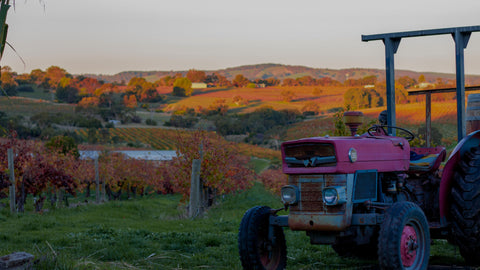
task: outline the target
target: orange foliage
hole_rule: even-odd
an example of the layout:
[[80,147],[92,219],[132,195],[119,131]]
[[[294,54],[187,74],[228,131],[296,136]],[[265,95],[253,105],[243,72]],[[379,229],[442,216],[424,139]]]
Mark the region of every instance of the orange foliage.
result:
[[135,96],[136,95],[125,95],[124,98],[124,103],[127,108],[136,108],[137,106],[137,100]]
[[262,182],[266,189],[276,194],[280,194],[281,187],[287,184],[287,175],[284,174],[281,169],[268,169],[261,173],[259,177],[261,182]]
[[99,101],[98,97],[83,97],[78,104],[78,106],[85,108],[90,107],[97,107],[99,105]]

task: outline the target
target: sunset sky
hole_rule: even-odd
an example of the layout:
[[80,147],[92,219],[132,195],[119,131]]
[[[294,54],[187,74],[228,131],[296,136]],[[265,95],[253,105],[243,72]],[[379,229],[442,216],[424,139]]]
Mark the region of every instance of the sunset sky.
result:
[[[425,29],[480,25],[480,0],[405,0],[401,1],[383,0],[300,0],[296,1],[274,0],[245,0],[241,1],[221,0],[47,0],[17,0],[8,15],[7,22],[10,26],[7,40],[26,62],[26,67],[9,47],[0,64],[10,66],[19,73],[25,73],[37,68],[44,69],[56,64],[73,74],[91,73],[114,74],[122,71],[137,70],[186,70],[190,69],[211,70],[250,64],[273,63],[335,69],[356,67],[367,68],[384,68],[384,47],[382,41],[362,42],[361,35]],[[455,73],[454,43],[451,36],[430,37],[403,39],[396,55],[396,69]],[[480,74],[480,32],[473,33],[465,53],[466,74]]]

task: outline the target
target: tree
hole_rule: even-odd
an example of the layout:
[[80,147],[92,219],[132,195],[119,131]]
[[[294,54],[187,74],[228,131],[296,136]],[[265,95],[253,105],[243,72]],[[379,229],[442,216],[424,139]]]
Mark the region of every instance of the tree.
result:
[[233,84],[237,87],[245,87],[250,81],[245,77],[241,74],[237,74],[239,75],[236,75],[233,81]]
[[137,107],[137,100],[135,96],[136,95],[125,95],[124,98],[124,103],[127,108],[129,108],[133,109]]
[[145,78],[133,77],[128,84],[128,91],[126,92],[129,92],[135,95],[137,99],[143,102],[156,102],[162,99],[156,90],[155,84],[147,81],[146,80]]
[[168,165],[170,168],[168,172],[169,179],[177,179],[169,183],[173,189],[179,191],[186,199],[190,191],[190,185],[192,165],[193,159],[200,159],[200,146],[203,152],[200,177],[207,192],[212,199],[220,195],[246,189],[252,186],[254,178],[254,174],[248,165],[249,159],[239,154],[238,150],[233,144],[226,141],[217,134],[204,131],[196,131],[189,134],[179,133],[176,140],[177,144],[177,157]]
[[17,95],[17,91],[16,89],[18,85],[18,83],[14,80],[13,73],[7,69],[2,68],[0,80],[1,84],[1,88],[4,90],[0,90],[0,94],[3,95],[13,96]]
[[55,93],[56,99],[62,102],[70,103],[70,104],[79,102],[81,98],[79,97],[79,93],[78,89],[69,85],[68,85],[64,87],[62,86],[58,87]]
[[89,115],[93,115],[97,113],[98,111],[98,107],[100,102],[98,97],[83,97],[79,102],[76,107],[76,112],[81,112]]
[[362,78],[362,85],[375,85],[377,81],[377,76],[373,75],[369,75],[371,76],[366,76]]
[[281,93],[282,97],[284,102],[291,102],[295,97],[296,96],[294,92],[290,90],[283,90]]
[[159,86],[173,86],[174,82],[175,82],[175,78],[169,75],[164,77],[163,77],[156,81],[155,84]]
[[319,102],[309,101],[308,102],[307,101],[303,107],[302,107],[301,111],[305,114],[314,114],[314,115],[318,114],[320,110],[320,105],[317,103]]
[[50,66],[46,71],[44,78],[44,80],[50,89],[56,89],[59,85],[60,81],[65,77],[71,77],[71,75],[69,74],[63,69],[57,66]]
[[178,78],[177,80],[176,78],[174,85],[172,95],[182,97],[191,96],[193,92],[192,85],[191,81],[187,78]]
[[418,82],[421,83],[425,83],[426,82],[425,75],[421,74],[418,79]]
[[46,73],[43,71],[39,69],[35,69],[31,71],[30,75],[31,83],[33,83],[39,85],[44,81],[45,75]]
[[416,85],[418,83],[414,80],[416,79],[411,78],[408,76],[401,76],[397,81],[398,84],[403,86],[406,89],[410,88]]
[[229,81],[226,77],[216,73],[215,74],[218,80],[217,82],[217,86],[224,87],[228,87],[232,86],[232,82]]
[[226,102],[226,99],[216,98],[218,99],[215,99],[214,103],[209,106],[209,108],[210,114],[214,114],[225,115],[227,114],[229,106],[228,105]]
[[51,151],[54,151],[61,154],[65,155],[69,154],[77,158],[80,156],[78,149],[78,145],[77,145],[72,137],[60,135],[55,137],[54,137],[48,141],[45,145],[46,148]]
[[299,84],[299,85],[306,86],[310,86],[315,85],[315,79],[310,76],[306,75],[308,76],[304,76],[296,79]]
[[296,86],[298,85],[298,81],[294,80],[296,79],[289,78],[287,78],[283,80],[282,86]]
[[191,69],[187,72],[186,77],[192,82],[204,82],[206,79],[206,75],[204,71],[200,71],[193,69]]
[[345,106],[350,107],[353,109],[359,109],[383,106],[383,97],[377,92],[373,89],[355,88],[351,88],[345,92],[344,97]]

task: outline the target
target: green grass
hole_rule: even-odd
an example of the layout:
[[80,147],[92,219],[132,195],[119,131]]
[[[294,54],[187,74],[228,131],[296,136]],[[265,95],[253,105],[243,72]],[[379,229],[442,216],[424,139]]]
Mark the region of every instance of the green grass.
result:
[[266,159],[262,159],[254,157],[253,156],[250,162],[253,166],[255,172],[258,174],[265,170],[269,167],[271,163],[270,161]]
[[20,97],[32,98],[36,99],[40,99],[44,100],[53,101],[55,100],[55,95],[51,93],[53,92],[47,91],[46,92],[44,88],[41,88],[36,85],[29,85],[35,90],[32,92],[24,92],[18,91],[17,95]]
[[[267,205],[277,209],[281,207],[278,197],[265,191],[259,183],[250,190],[221,199],[218,205],[210,209],[203,218],[193,219],[186,218],[186,207],[180,201],[180,196],[165,195],[122,201],[114,201],[99,205],[85,205],[72,208],[62,208],[52,209],[40,214],[30,212],[11,216],[7,208],[0,210],[0,255],[4,255],[17,251],[24,251],[33,254],[38,262],[35,269],[241,269],[237,245],[237,237],[240,220],[247,209],[257,205]],[[295,232],[285,229],[288,251],[288,269],[367,269],[377,264],[373,261],[338,257],[330,246],[310,246],[308,237],[302,232]],[[454,264],[463,264],[458,251],[444,241],[436,241],[432,248],[431,263]]]
[[6,112],[9,115],[21,115],[27,117],[29,117],[41,112],[52,112],[71,113],[75,113],[75,106],[68,104],[53,103],[49,101],[20,97],[9,97],[11,98],[4,97],[0,97],[0,111]]

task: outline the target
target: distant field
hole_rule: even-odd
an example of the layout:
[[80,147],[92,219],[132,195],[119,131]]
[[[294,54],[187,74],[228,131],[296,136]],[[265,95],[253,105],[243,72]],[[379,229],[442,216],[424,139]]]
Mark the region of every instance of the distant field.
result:
[[9,97],[11,98],[4,97],[0,97],[0,111],[4,111],[11,115],[31,116],[41,112],[51,112],[70,113],[74,113],[75,109],[75,105],[66,104],[60,103],[55,103],[48,101],[38,99],[19,97]]
[[[450,147],[456,144],[457,138],[456,111],[456,100],[432,103],[432,127],[437,128],[442,135],[442,145]],[[313,119],[297,123],[288,129],[286,140],[290,140],[309,137],[329,135],[333,135],[334,131],[334,118],[333,114],[326,114]],[[396,105],[397,123],[398,127],[406,128],[418,135],[418,129],[425,126],[425,102],[421,103],[401,104]],[[386,107],[378,107],[380,108],[364,109],[360,110],[365,114],[364,125],[366,125],[371,121],[376,121],[381,111],[386,110]]]
[[[170,112],[181,106],[193,108],[203,107],[207,108],[214,103],[216,99],[225,99],[231,113],[247,113],[263,106],[270,106],[277,110],[286,109],[296,109],[301,110],[308,103],[318,104],[320,108],[320,115],[315,118],[296,124],[290,128],[285,139],[294,139],[329,134],[333,134],[334,127],[332,110],[344,107],[344,94],[350,87],[337,87],[306,86],[302,87],[233,88],[211,88],[196,90],[192,96],[184,98],[170,96],[171,87],[163,87],[158,90],[168,98],[162,103],[151,103],[148,110],[138,109],[137,114],[144,124],[146,119],[152,119],[157,122],[157,126],[147,126],[143,124],[130,124],[119,127],[134,128],[148,127],[149,132],[137,131],[136,135],[130,138],[156,149],[172,149],[173,145],[170,138],[166,138],[162,133],[169,134],[162,127],[164,123],[170,119]],[[21,92],[22,97],[0,97],[0,111],[4,111],[14,115],[31,116],[44,111],[52,112],[71,113],[75,112],[75,105],[55,103],[47,100],[52,98],[52,93],[46,93],[41,89],[35,88],[34,92]],[[442,144],[448,145],[456,142],[456,100],[452,99],[443,102],[432,101],[432,123],[443,135]],[[416,103],[402,104],[397,104],[396,110],[397,116],[397,126],[408,128],[415,132],[425,123],[425,100]],[[366,122],[376,119],[381,111],[387,108],[383,107],[362,110],[367,118]],[[283,101],[282,90],[292,91],[296,94],[292,101],[288,102]],[[234,96],[238,96],[249,102],[245,105],[238,105],[233,102]],[[118,131],[112,130],[112,135],[127,138],[127,134],[120,134],[123,130],[118,128]],[[164,109],[165,113],[155,112],[160,108]],[[154,130],[162,130],[161,134]]]
[[[307,86],[303,87],[278,87],[256,88],[210,88],[196,91],[192,96],[173,102],[169,102],[168,110],[173,110],[179,106],[185,106],[193,108],[197,108],[198,106],[207,107],[212,104],[217,99],[225,99],[231,110],[238,113],[244,113],[253,111],[258,108],[264,106],[271,106],[277,109],[301,109],[308,102],[314,102],[320,104],[322,110],[326,111],[329,109],[337,107],[343,107],[343,95],[348,89],[348,87],[336,87]],[[294,99],[290,102],[283,101],[282,90],[290,90],[295,93]],[[239,96],[249,101],[249,104],[244,106],[238,106],[233,101],[234,96]],[[315,89],[319,94],[314,94]]]

